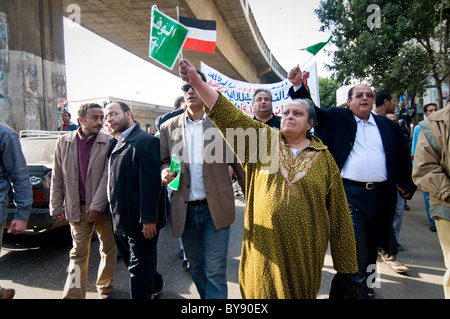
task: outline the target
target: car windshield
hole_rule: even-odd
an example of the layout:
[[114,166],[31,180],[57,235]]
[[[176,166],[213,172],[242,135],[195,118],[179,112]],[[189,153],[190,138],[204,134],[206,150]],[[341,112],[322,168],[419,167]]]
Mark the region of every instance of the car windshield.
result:
[[28,165],[33,164],[38,164],[53,165],[53,155],[56,143],[57,138],[53,137],[41,137],[39,138],[22,138],[21,140],[22,150]]

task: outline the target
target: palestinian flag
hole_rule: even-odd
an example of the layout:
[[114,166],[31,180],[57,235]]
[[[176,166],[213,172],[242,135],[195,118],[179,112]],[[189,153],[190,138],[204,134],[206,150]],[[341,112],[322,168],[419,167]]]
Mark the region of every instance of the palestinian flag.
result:
[[216,21],[206,20],[200,20],[184,17],[180,17],[179,22],[189,29],[189,32],[185,43],[182,49],[194,50],[209,53],[215,53],[216,42],[217,38]]

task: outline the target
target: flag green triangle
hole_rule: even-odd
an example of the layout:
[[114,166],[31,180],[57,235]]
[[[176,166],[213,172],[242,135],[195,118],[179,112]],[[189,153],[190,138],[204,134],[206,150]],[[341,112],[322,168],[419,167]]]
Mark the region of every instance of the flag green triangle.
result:
[[323,47],[329,43],[332,38],[332,36],[330,36],[330,38],[325,42],[320,42],[318,43],[303,49],[300,50],[305,50],[314,55],[316,55]]

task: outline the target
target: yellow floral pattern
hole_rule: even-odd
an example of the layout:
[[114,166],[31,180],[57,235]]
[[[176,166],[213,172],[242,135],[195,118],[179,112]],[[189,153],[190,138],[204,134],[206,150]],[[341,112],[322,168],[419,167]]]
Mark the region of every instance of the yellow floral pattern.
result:
[[307,173],[308,169],[316,162],[320,155],[320,151],[313,149],[304,149],[296,158],[290,149],[288,144],[283,140],[285,139],[280,138],[280,170],[282,174],[286,179],[287,183],[291,185],[296,182],[303,178]]

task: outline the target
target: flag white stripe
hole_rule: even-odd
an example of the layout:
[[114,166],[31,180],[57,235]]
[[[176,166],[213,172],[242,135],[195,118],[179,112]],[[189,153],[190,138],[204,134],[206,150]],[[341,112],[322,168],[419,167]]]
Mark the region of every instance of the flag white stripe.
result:
[[217,38],[217,34],[216,30],[207,30],[189,27],[187,27],[189,31],[188,36],[186,37],[190,38],[205,41],[212,42],[216,42]]

